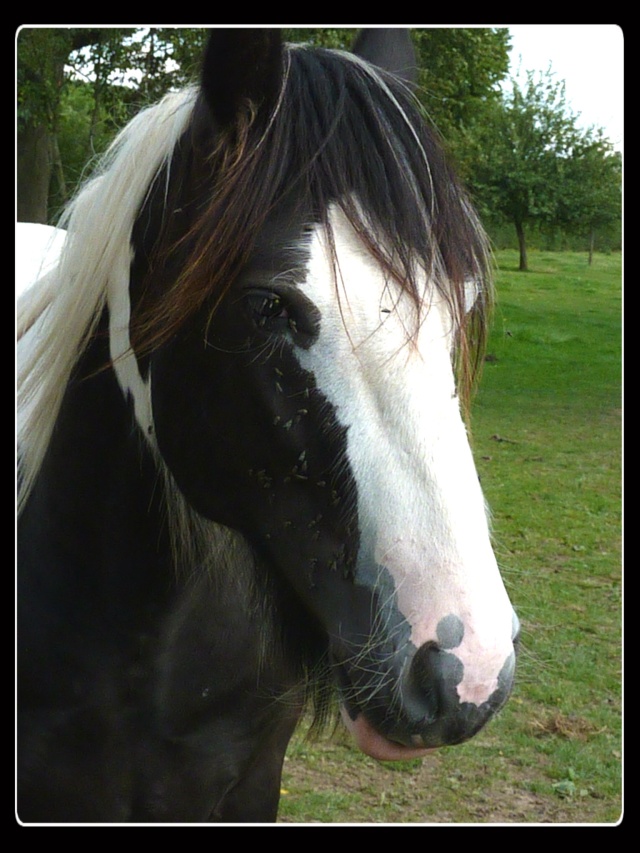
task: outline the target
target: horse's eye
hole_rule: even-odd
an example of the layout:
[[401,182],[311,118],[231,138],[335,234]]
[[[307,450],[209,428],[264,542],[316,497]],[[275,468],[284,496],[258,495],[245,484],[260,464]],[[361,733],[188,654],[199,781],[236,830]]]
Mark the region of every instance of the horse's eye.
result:
[[285,302],[278,294],[267,291],[256,291],[250,292],[247,296],[247,301],[252,318],[259,328],[271,328],[276,330],[281,326],[286,327],[290,317]]
[[319,334],[320,313],[313,303],[293,287],[289,287],[285,293],[256,288],[244,292],[243,299],[245,311],[255,328],[266,334],[283,337],[296,346],[306,349],[313,344]]

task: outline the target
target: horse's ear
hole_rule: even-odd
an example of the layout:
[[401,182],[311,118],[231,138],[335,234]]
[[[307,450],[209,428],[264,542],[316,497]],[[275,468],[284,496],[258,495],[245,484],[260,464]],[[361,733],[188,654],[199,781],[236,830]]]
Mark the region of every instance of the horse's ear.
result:
[[249,101],[258,107],[270,108],[276,101],[280,91],[283,65],[281,36],[279,30],[235,29],[213,29],[210,34],[203,61],[201,80],[202,91],[216,121],[224,125],[231,124],[235,120],[243,106]]
[[381,68],[392,73],[412,86],[417,83],[417,67],[415,51],[408,29],[384,28],[362,29],[357,37],[352,48],[352,52],[360,57]]

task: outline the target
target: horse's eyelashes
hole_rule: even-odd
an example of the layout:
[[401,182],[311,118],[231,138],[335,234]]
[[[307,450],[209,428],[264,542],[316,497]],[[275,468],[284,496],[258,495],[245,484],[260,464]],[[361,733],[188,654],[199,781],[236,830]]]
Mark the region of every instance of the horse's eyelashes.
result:
[[285,330],[290,319],[289,309],[284,299],[278,294],[268,291],[256,290],[248,293],[246,298],[249,311],[253,320],[259,328],[276,331],[280,328]]

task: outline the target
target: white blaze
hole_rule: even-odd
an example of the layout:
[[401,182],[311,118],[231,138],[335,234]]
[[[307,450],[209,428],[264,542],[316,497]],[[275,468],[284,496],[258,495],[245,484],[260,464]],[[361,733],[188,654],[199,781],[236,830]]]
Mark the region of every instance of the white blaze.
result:
[[397,592],[397,605],[411,627],[411,640],[416,647],[437,638],[436,627],[442,618],[454,614],[464,624],[464,639],[452,652],[463,662],[465,675],[457,690],[461,701],[484,703],[497,687],[498,674],[512,652],[512,611],[491,546],[484,502],[457,399],[451,356],[454,331],[447,303],[425,282],[427,310],[413,342],[406,340],[414,324],[414,306],[394,282],[386,281],[382,272],[339,210],[332,211],[339,301],[336,297],[331,253],[320,227],[311,241],[307,279],[299,287],[318,307],[322,316],[319,338],[309,350],[296,352],[302,367],[314,373],[319,389],[336,408],[338,421],[347,428],[347,453],[357,482],[361,546],[392,574]]

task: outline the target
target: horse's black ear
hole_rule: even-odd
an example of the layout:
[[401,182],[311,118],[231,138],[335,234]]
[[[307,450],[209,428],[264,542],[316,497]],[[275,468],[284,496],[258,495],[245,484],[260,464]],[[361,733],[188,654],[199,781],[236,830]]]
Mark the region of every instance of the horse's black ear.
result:
[[215,119],[223,125],[228,125],[234,121],[243,105],[248,101],[259,107],[263,106],[269,109],[276,101],[281,88],[283,62],[282,57],[282,40],[279,30],[235,29],[213,29],[210,34],[203,61],[201,80],[202,91]]
[[353,53],[379,67],[394,74],[410,85],[414,85],[417,81],[417,67],[415,51],[408,29],[384,28],[362,29],[357,37],[352,48]]

